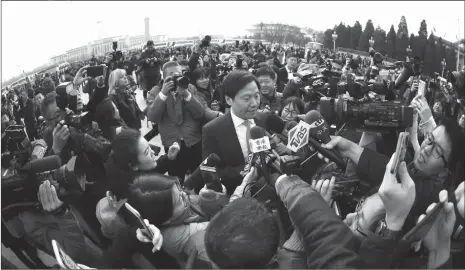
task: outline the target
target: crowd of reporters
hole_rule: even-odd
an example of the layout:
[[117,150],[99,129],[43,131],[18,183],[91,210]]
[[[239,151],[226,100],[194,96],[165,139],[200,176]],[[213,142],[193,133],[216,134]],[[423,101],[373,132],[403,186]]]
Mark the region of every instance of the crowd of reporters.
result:
[[[53,255],[52,239],[58,242],[74,261],[92,268],[457,268],[462,268],[464,212],[465,73],[454,71],[446,78],[418,76],[429,85],[421,94],[415,88],[415,79],[406,78],[399,87],[393,85],[405,74],[402,65],[383,62],[381,54],[370,51],[371,57],[364,59],[326,50],[305,52],[304,48],[289,48],[237,42],[231,46],[213,46],[207,36],[191,48],[175,47],[155,49],[153,41],[148,41],[143,51],[121,52],[114,45],[114,52],[105,56],[71,64],[56,74],[47,74],[33,86],[11,90],[2,99],[2,194],[12,191],[2,203],[2,243],[13,250],[31,268],[46,268],[31,246]],[[412,108],[412,123],[371,131],[366,123],[352,129],[343,118],[328,124],[332,136],[318,146],[309,144],[296,151],[289,150],[287,141],[294,133],[291,127],[306,121],[318,111],[330,122],[320,103],[322,99],[341,99],[381,107],[386,99],[396,110],[402,106]],[[421,239],[412,242],[406,235],[434,210],[433,204],[441,204],[441,210]],[[410,132],[408,151],[395,174],[391,172],[396,156],[395,142],[400,131]],[[266,153],[271,162],[251,149],[250,140],[256,139],[256,130],[262,130],[274,149]],[[48,167],[43,160],[52,156],[59,162],[54,170],[63,173],[63,180]],[[147,226],[142,225],[125,207],[126,202],[137,210]],[[141,109],[136,97],[136,89],[142,89],[147,108]],[[22,182],[21,192],[5,184],[4,178]],[[25,207],[21,198],[26,191],[31,192],[32,203]],[[159,133],[163,149],[149,142]],[[152,126],[148,134],[142,134],[143,126]],[[334,156],[327,153],[336,153],[343,161],[343,167]],[[38,158],[31,154],[40,148],[43,152]],[[83,104],[83,95],[88,95],[88,102]],[[386,69],[386,77],[379,75]]]

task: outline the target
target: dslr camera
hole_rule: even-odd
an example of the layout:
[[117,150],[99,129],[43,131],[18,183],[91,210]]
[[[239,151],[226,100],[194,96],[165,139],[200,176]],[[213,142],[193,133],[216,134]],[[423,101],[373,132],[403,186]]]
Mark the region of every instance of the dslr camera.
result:
[[182,75],[177,74],[172,76],[165,79],[165,82],[168,82],[173,81],[174,85],[174,86],[170,91],[175,92],[178,86],[184,89],[187,89],[190,82],[187,71],[184,71]]
[[323,97],[320,100],[320,112],[329,124],[342,123],[347,123],[353,128],[383,133],[387,133],[393,130],[401,130],[412,126],[413,120],[413,108],[404,105],[399,101],[373,101],[367,102],[353,101],[341,99]]

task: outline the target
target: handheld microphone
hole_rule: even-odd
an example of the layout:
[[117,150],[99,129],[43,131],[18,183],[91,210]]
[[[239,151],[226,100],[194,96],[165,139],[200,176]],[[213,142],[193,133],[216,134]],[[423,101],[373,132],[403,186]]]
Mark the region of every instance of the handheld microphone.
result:
[[305,115],[304,120],[306,123],[310,124],[310,129],[308,138],[308,142],[319,152],[326,157],[337,164],[341,169],[346,167],[346,165],[339,153],[332,149],[331,150],[323,148],[320,143],[327,143],[331,141],[329,133],[330,130],[328,125],[324,119],[318,111],[312,110]]
[[[281,156],[280,155],[275,149],[277,149],[278,145],[275,141],[271,140],[269,141],[270,145],[271,149],[270,148],[271,153],[266,153],[266,151],[264,152],[265,156],[265,164],[276,172],[282,174],[281,162],[277,158]],[[261,164],[261,159],[257,154],[256,156],[253,152],[248,154],[248,156],[246,160],[246,164],[244,168],[240,173],[241,177],[245,177],[250,170],[252,166],[260,166]],[[269,138],[268,134],[264,133],[268,136]],[[283,147],[287,149],[285,146]]]
[[261,167],[266,181],[267,182],[269,183],[269,173],[268,168],[266,162],[265,155],[264,151],[272,149],[268,138],[265,134],[265,130],[258,126],[255,126],[250,129],[250,134],[251,138],[249,142],[250,148],[252,153],[256,154],[258,153],[260,160]]
[[216,168],[221,162],[221,160],[217,154],[213,153],[211,153],[203,163],[199,166],[201,174],[207,188],[213,190],[217,192],[222,192],[222,187],[220,178],[219,178],[217,173]]
[[222,192],[222,188],[220,180],[217,174],[216,168],[221,162],[221,160],[217,154],[214,153],[210,154],[190,176],[190,177],[185,180],[183,186],[190,190],[194,190],[197,194],[203,187],[205,185],[210,189],[212,189],[218,192]]
[[285,126],[286,130],[288,131],[292,129],[293,128],[298,125],[298,122],[296,121],[288,121]]
[[265,128],[270,131],[274,133],[281,134],[287,137],[287,131],[285,127],[285,122],[278,115],[272,114],[267,117],[265,124]]
[[267,118],[267,122],[265,124],[268,130],[272,132],[271,139],[277,143],[277,144],[282,143],[286,145],[288,142],[288,131],[297,125],[297,122],[293,121],[290,121],[286,123],[278,116],[276,115],[271,115]]
[[55,170],[61,167],[61,160],[59,156],[55,155],[51,156],[49,156],[44,158],[38,159],[31,161],[23,166],[20,170],[22,172],[26,173],[35,174]]

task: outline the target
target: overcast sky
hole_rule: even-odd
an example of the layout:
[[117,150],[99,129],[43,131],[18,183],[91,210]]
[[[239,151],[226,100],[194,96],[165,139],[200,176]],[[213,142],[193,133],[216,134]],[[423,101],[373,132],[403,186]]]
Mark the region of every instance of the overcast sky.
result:
[[447,40],[454,41],[460,28],[460,37],[464,38],[464,1],[380,2],[375,1],[363,2],[296,2],[287,1],[251,2],[227,2],[223,1],[207,2],[126,2],[112,1],[108,2],[90,1],[79,2],[67,1],[47,1],[41,2],[9,1],[2,2],[1,17],[2,81],[47,62],[52,55],[57,55],[73,48],[84,45],[97,37],[97,22],[102,21],[104,25],[104,36],[127,35],[139,35],[144,33],[144,17],[150,17],[150,29],[151,35],[165,34],[169,36],[186,36],[212,34],[222,34],[228,36],[248,34],[247,30],[252,24],[262,22],[277,22],[312,28],[323,31],[341,22],[352,25],[358,19],[364,28],[368,19],[372,19],[375,28],[379,25],[388,32],[392,23],[396,29],[402,15],[406,17],[409,33],[417,34],[422,19],[426,20],[429,34],[434,27],[438,36],[444,36]]

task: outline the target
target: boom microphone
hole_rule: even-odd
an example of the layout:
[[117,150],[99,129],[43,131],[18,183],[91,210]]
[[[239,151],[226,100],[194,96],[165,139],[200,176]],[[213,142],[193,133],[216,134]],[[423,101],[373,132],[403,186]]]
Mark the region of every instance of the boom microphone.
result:
[[308,141],[316,150],[329,159],[337,164],[341,168],[345,168],[346,165],[341,156],[334,150],[329,150],[322,147],[321,143],[325,144],[331,141],[329,133],[330,130],[328,125],[324,119],[318,111],[312,110],[305,115],[304,120],[307,123],[311,125],[310,132],[308,137]]
[[23,166],[20,170],[21,171],[27,173],[35,174],[55,170],[61,167],[61,160],[59,156],[55,155],[47,157],[31,161]]

